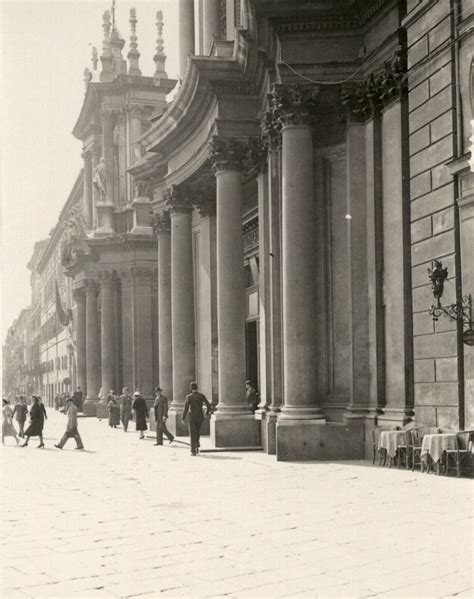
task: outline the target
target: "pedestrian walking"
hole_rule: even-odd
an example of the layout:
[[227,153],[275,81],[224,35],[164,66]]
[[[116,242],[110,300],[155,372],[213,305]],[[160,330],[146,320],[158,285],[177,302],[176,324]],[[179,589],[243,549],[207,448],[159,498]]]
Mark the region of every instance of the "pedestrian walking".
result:
[[191,393],[187,395],[182,417],[183,425],[185,421],[188,416],[188,425],[190,437],[191,451],[191,455],[195,456],[199,453],[200,445],[200,432],[201,426],[204,420],[203,406],[206,405],[206,416],[209,416],[211,412],[211,405],[205,396],[198,391],[198,386],[196,382],[191,382],[190,387]]
[[26,402],[26,396],[20,396],[19,403],[16,404],[13,410],[13,414],[18,424],[19,430],[19,437],[24,438],[24,425],[26,421],[28,410]]
[[116,398],[113,390],[110,390],[109,394],[107,397],[107,407],[109,415],[109,426],[113,428],[117,428],[117,426],[120,422],[120,408]]
[[154,409],[156,425],[156,441],[155,445],[163,445],[163,433],[167,436],[169,443],[173,443],[174,437],[168,430],[166,424],[168,416],[168,400],[166,396],[162,394],[162,390],[158,385],[155,389],[155,394]]
[[2,403],[3,420],[2,425],[2,444],[4,444],[5,437],[12,436],[14,437],[17,445],[18,445],[19,441],[16,430],[12,422],[13,412],[9,404],[9,401],[3,398]]
[[43,434],[44,422],[47,417],[46,410],[43,403],[42,403],[39,395],[33,395],[32,398],[33,402],[30,411],[30,423],[25,433],[26,440],[22,446],[23,447],[28,446],[28,444],[30,437],[38,436],[40,441],[38,448],[44,448]]
[[73,395],[74,400],[77,408],[79,412],[83,412],[83,394],[82,390],[80,386],[79,385]]
[[83,443],[78,430],[78,409],[74,398],[72,397],[67,399],[66,405],[63,411],[67,416],[67,420],[66,431],[58,444],[54,446],[62,450],[69,438],[74,438],[76,442],[76,449],[80,450],[84,449]]
[[250,380],[246,380],[246,400],[248,405],[252,412],[256,411],[258,407],[259,401],[258,395]]
[[120,415],[124,431],[127,432],[129,422],[131,417],[132,411],[132,398],[128,391],[128,388],[124,387],[122,390],[122,394],[120,397]]
[[140,434],[139,438],[142,439],[144,438],[144,431],[148,429],[146,419],[149,415],[147,405],[145,400],[138,391],[134,391],[134,400],[131,408],[135,411],[136,429]]
[[54,406],[56,411],[58,411],[60,408],[60,398],[59,394],[56,394],[54,398]]

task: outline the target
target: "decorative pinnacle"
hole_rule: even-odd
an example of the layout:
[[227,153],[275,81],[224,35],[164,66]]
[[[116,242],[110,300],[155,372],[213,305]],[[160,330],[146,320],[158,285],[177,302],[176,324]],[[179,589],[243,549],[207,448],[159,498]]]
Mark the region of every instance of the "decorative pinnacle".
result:
[[85,68],[84,73],[83,79],[85,86],[85,90],[87,91],[89,84],[93,77],[91,71],[88,69],[90,68]]
[[92,48],[92,56],[91,61],[92,59],[93,70],[95,71],[97,70],[98,60],[98,52],[96,47],[94,45]]
[[155,63],[156,67],[154,77],[157,78],[167,78],[167,75],[165,71],[165,66],[166,56],[164,52],[163,28],[164,26],[162,10],[158,10],[156,14],[157,39],[156,42],[156,51],[155,55],[153,59]]
[[132,75],[140,76],[141,72],[139,68],[139,61],[140,53],[138,52],[138,48],[136,30],[136,25],[137,21],[136,14],[136,10],[134,7],[130,9],[130,18],[129,20],[131,32],[130,37],[130,49],[127,56],[129,60],[129,74]]
[[104,33],[103,44],[103,54],[110,53],[110,40],[111,18],[110,11],[106,10],[103,15],[103,23],[102,25]]

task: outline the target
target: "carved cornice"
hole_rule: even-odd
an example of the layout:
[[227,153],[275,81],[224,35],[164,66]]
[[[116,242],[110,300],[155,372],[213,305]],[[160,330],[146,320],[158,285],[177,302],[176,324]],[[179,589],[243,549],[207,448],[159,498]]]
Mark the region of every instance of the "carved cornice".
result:
[[150,215],[150,224],[153,230],[155,236],[170,234],[171,228],[170,216],[168,211],[165,211],[158,214],[154,213]]
[[188,213],[192,211],[192,204],[188,187],[184,184],[178,186],[174,185],[167,189],[165,191],[163,195],[165,203],[170,213],[170,214],[179,213]]
[[371,74],[364,80],[351,84],[347,84],[342,87],[340,100],[348,122],[363,122],[368,119],[379,117],[383,107],[388,105],[404,96],[407,92],[406,72],[407,68],[406,49],[400,45],[392,58],[384,63],[381,69]]
[[247,166],[248,150],[248,144],[246,140],[242,140],[235,138],[228,138],[214,137],[209,144],[209,159],[215,172],[226,170],[230,170],[242,172],[246,170]]
[[274,119],[283,127],[293,125],[311,125],[315,119],[318,103],[319,88],[313,85],[309,86],[298,84],[287,85],[275,84],[271,94],[271,107]]

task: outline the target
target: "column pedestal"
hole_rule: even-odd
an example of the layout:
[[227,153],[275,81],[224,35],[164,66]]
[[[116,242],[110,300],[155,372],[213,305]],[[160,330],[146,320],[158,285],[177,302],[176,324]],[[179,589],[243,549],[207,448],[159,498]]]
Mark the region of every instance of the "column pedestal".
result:
[[153,231],[149,221],[150,205],[150,200],[146,197],[137,197],[132,201],[133,215],[133,227],[130,232],[134,234],[146,235],[151,237],[153,235]]

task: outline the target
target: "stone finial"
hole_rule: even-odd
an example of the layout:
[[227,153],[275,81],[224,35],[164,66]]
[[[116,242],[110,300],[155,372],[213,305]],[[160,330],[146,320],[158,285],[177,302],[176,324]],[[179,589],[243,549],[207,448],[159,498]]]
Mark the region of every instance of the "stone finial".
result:
[[84,69],[83,79],[85,87],[85,88],[86,93],[90,83],[90,82],[92,79],[92,74],[88,67]]
[[129,20],[131,33],[130,34],[130,48],[127,56],[129,63],[128,74],[135,76],[139,76],[142,74],[139,68],[139,62],[140,54],[138,50],[137,38],[136,31],[136,25],[137,21],[136,14],[136,10],[134,7],[130,9],[130,16]]
[[95,71],[97,71],[98,59],[98,54],[97,47],[93,46],[92,49],[92,55],[91,59],[94,72]]
[[100,82],[108,82],[113,81],[114,76],[113,73],[113,57],[111,49],[110,37],[111,19],[110,11],[106,10],[103,15],[103,21],[102,26],[104,34],[102,48],[102,54],[100,58],[102,65],[102,70],[100,74]]
[[164,26],[162,10],[158,10],[156,14],[157,39],[156,42],[156,51],[153,59],[155,63],[155,69],[154,78],[161,79],[167,79],[167,74],[165,70],[165,66],[166,56],[164,52],[163,28]]

